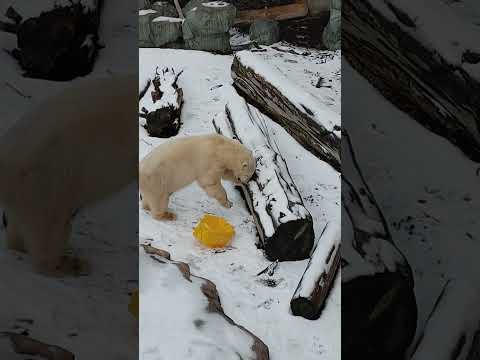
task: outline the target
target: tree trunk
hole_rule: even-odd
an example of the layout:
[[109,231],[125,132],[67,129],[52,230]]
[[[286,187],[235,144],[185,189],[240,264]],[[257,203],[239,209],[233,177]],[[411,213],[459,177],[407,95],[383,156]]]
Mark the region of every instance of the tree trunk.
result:
[[[342,53],[351,65],[377,88],[389,101],[435,133],[446,138],[457,146],[474,161],[480,161],[480,80],[479,71],[480,53],[471,47],[475,44],[468,43],[468,39],[478,39],[480,35],[479,29],[462,23],[455,32],[456,16],[449,7],[441,2],[436,3],[435,11],[425,11],[423,2],[404,3],[401,8],[396,6],[394,2],[383,3],[366,0],[358,1],[344,0],[342,11]],[[446,36],[439,36],[436,24],[445,24],[450,33]]]
[[299,316],[312,320],[319,318],[326,299],[333,284],[340,262],[341,224],[338,222],[330,222],[326,226],[319,238],[308,265],[290,302],[291,309],[293,314]]
[[254,54],[245,50],[236,54],[232,67],[233,84],[239,93],[260,110],[285,128],[299,143],[316,156],[325,161],[338,171],[340,171],[340,157],[339,153],[341,136],[340,131],[340,117],[335,113],[320,105],[318,99],[287,79],[285,75],[273,69]]
[[379,359],[401,359],[412,340],[416,329],[417,311],[413,289],[413,279],[410,267],[405,258],[394,244],[386,222],[374,198],[359,169],[348,134],[342,129],[342,168],[343,172],[342,187],[342,359],[356,359],[360,358]]
[[39,16],[25,20],[11,7],[5,15],[14,21],[10,24],[6,23],[17,36],[17,48],[12,51],[12,55],[16,58],[28,77],[59,81],[68,81],[79,76],[85,76],[92,71],[99,47],[98,42],[98,31],[100,23],[100,16],[103,0],[89,1],[84,0],[63,6],[58,5],[52,9],[42,12]]
[[478,353],[478,337],[480,333],[480,312],[477,307],[480,301],[480,292],[477,283],[472,283],[456,280],[449,280],[442,290],[429,316],[425,327],[416,345],[412,360],[424,360],[434,358],[437,360],[458,360],[462,359],[475,360],[479,360]]
[[[188,264],[181,262],[170,260],[170,254],[163,250],[153,248],[148,246],[143,249],[159,266],[158,270],[167,272],[170,267],[177,267],[179,271],[173,276],[168,277],[164,288],[165,292],[169,292],[169,287],[183,288],[190,293],[195,294],[199,293],[195,288],[199,287],[200,293],[207,299],[207,305],[201,313],[194,314],[189,325],[196,329],[181,335],[190,336],[187,334],[201,334],[195,335],[192,339],[192,346],[198,347],[198,336],[202,336],[203,341],[208,344],[208,341],[213,341],[216,347],[222,350],[222,354],[236,356],[243,359],[262,360],[269,360],[269,351],[267,346],[256,336],[244,327],[237,324],[229,317],[224,312],[215,284],[211,281],[191,274]],[[240,334],[251,339],[251,347],[243,350],[242,345],[235,344],[231,339],[238,339]],[[187,299],[186,302],[192,309],[187,309],[192,313],[194,307],[190,304],[197,301],[196,299]],[[221,321],[216,316],[212,317],[211,314],[220,315]],[[218,333],[218,326],[222,326],[222,331]],[[159,281],[166,281],[163,277]],[[158,254],[164,254],[167,256],[161,256]],[[183,299],[179,299],[181,305]],[[153,294],[161,296],[163,294]],[[240,352],[245,350],[245,354]]]
[[149,136],[162,138],[171,137],[177,135],[181,125],[181,112],[183,104],[183,90],[178,87],[177,81],[182,72],[176,73],[173,68],[164,68],[159,72],[158,67],[152,80],[148,80],[146,87],[140,92],[140,111],[139,116],[146,120],[144,127],[147,131]]
[[261,242],[261,246],[265,251],[266,257],[270,260],[288,261],[305,259],[309,257],[312,249],[314,240],[313,221],[311,215],[304,206],[303,201],[290,175],[286,162],[278,152],[274,150],[266,133],[262,131],[262,124],[266,120],[259,111],[245,102],[242,98],[235,94],[231,101],[226,105],[226,113],[218,114],[214,121],[214,126],[217,132],[231,138],[237,139],[254,153],[257,163],[255,173],[252,178],[242,189],[242,193],[250,211],[254,217]]

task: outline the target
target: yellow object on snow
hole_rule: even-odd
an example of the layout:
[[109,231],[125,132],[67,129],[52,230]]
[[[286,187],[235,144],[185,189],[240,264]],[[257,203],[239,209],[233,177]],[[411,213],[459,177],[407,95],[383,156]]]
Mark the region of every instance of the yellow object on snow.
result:
[[139,318],[139,293],[138,289],[132,293],[130,301],[128,308],[130,313],[138,320]]
[[218,248],[226,246],[230,242],[233,237],[235,233],[233,226],[228,223],[224,218],[208,214],[206,214],[202,219],[198,225],[194,228],[193,235],[204,245],[211,248]]

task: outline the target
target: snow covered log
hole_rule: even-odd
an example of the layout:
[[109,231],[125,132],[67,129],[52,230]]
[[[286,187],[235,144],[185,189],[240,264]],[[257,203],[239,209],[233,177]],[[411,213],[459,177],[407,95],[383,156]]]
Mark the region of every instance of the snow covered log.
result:
[[0,332],[0,337],[7,337],[10,341],[12,345],[14,352],[18,354],[34,356],[37,357],[37,356],[48,360],[74,360],[75,358],[74,354],[58,346],[47,344],[33,339],[27,336],[21,334],[10,332]]
[[[169,260],[170,255],[164,249],[158,252],[167,253],[167,257],[149,254],[140,258],[141,264],[140,269],[142,281],[140,285],[140,333],[145,335],[140,338],[140,353],[146,349],[151,353],[153,349],[160,348],[161,355],[169,359],[230,359],[269,360],[269,351],[267,346],[256,336],[244,327],[237,324],[225,314],[215,284],[209,280],[192,275],[188,264],[181,262]],[[158,334],[151,334],[151,328],[158,329],[159,322],[165,324],[165,332]],[[178,311],[172,311],[172,307],[163,304],[173,304]],[[163,343],[168,347],[158,346]]]
[[262,129],[262,124],[265,120],[259,111],[245,102],[242,98],[235,94],[227,104],[225,113],[218,114],[213,122],[216,131],[225,136],[236,139],[253,151],[256,161],[256,170],[252,178],[246,186],[242,186],[242,194],[255,220],[257,229],[261,242],[260,246],[264,249],[266,257],[270,260],[289,261],[309,258],[314,242],[313,220],[309,212],[304,206],[303,201],[290,175],[286,162],[270,143],[268,136]]
[[353,67],[373,84],[389,101],[435,133],[446,138],[457,146],[474,161],[480,161],[480,45],[477,41],[480,37],[480,28],[455,14],[453,9],[445,2],[432,0],[417,2],[405,0],[394,0],[386,2],[367,0],[360,1],[344,0],[342,11],[342,53]]
[[363,357],[373,359],[400,359],[410,344],[416,331],[417,310],[414,292],[412,271],[404,256],[394,244],[385,219],[372,193],[364,179],[356,160],[350,138],[344,129],[342,129],[342,261],[341,265],[342,287],[342,359],[357,359]]
[[17,37],[17,47],[11,51],[11,55],[19,62],[27,77],[37,78],[58,81],[68,81],[77,77],[87,75],[92,71],[99,48],[98,41],[98,31],[100,23],[100,16],[103,0],[83,0],[75,2],[71,2],[60,5],[54,5],[52,9],[47,9],[38,16],[24,20],[11,6],[7,11],[6,16],[14,22],[1,24],[10,24]]
[[[470,282],[459,280],[450,280],[445,285],[436,301],[434,306],[429,316],[425,327],[420,336],[415,348],[412,360],[425,360],[434,358],[437,360],[462,360],[466,359],[471,360],[478,359],[478,353],[480,349],[475,341],[480,335],[480,312],[478,305],[480,302],[480,289],[477,282]],[[476,352],[476,356],[472,355]]]
[[299,143],[316,156],[325,161],[338,171],[340,171],[340,144],[341,138],[340,127],[341,123],[340,116],[327,108],[322,106],[316,98],[288,79],[285,75],[274,69],[253,53],[246,51],[236,53],[232,66],[233,85],[242,96],[248,101],[286,129]]
[[320,316],[322,308],[333,284],[340,262],[341,226],[340,222],[330,222],[326,226],[319,238],[306,269],[292,298],[290,303],[292,314],[297,316],[301,316],[311,320],[318,319]]
[[179,77],[183,71],[177,72],[172,68],[164,68],[160,70],[157,68],[153,79],[147,81],[145,88],[140,92],[140,110],[139,117],[146,120],[143,126],[147,131],[150,136],[163,138],[170,137],[177,135],[181,125],[181,112],[183,104],[183,90],[179,88],[177,82]]

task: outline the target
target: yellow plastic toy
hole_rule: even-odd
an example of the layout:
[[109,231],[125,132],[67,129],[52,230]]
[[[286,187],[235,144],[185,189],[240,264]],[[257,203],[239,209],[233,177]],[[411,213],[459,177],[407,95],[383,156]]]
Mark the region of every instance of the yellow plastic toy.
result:
[[194,229],[193,234],[202,244],[210,248],[219,248],[224,247],[229,244],[235,233],[233,226],[228,223],[224,218],[208,214],[206,214],[199,223]]
[[138,321],[139,317],[139,293],[138,289],[136,290],[134,290],[131,296],[130,302],[128,308],[129,311]]

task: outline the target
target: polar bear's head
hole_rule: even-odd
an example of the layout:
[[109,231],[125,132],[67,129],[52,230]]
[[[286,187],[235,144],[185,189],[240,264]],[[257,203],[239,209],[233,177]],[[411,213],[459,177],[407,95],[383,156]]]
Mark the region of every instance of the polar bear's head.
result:
[[247,183],[253,175],[255,171],[256,167],[256,162],[254,156],[250,150],[245,149],[245,151],[241,151],[236,154],[236,162],[232,170],[234,176],[236,181],[240,183]]

